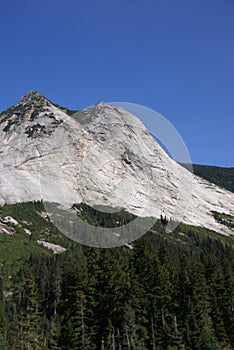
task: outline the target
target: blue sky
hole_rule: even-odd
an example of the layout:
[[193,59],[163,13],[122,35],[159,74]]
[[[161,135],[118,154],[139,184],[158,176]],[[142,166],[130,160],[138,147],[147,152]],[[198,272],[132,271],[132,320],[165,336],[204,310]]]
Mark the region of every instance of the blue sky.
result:
[[1,20],[0,25],[0,80],[0,107],[1,111],[13,104],[29,90],[38,90],[55,102],[73,109],[80,109],[94,104],[99,101],[123,101],[144,105],[159,112],[173,124],[184,140],[194,163],[207,164],[222,166],[234,166],[233,148],[234,144],[234,0],[69,0],[65,1],[45,0],[38,1],[20,0],[0,1]]

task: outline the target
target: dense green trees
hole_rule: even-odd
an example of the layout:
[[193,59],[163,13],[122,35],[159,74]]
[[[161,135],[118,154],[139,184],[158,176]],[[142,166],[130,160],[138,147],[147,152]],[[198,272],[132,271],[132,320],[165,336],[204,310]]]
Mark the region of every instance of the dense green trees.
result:
[[[186,350],[226,350],[234,348],[234,315],[233,310],[234,288],[234,250],[232,245],[215,238],[207,231],[181,225],[172,233],[166,233],[164,226],[158,221],[152,230],[133,243],[134,249],[123,247],[111,249],[99,249],[83,247],[74,242],[69,243],[67,252],[60,255],[44,254],[42,250],[28,257],[20,269],[14,269],[11,278],[0,280],[0,349],[5,350],[46,350]],[[95,221],[110,225],[114,219],[101,214],[101,219],[95,214]],[[123,213],[123,220],[128,220],[127,214]]]
[[[194,174],[203,178],[211,182],[232,192],[234,192],[234,167],[227,168],[214,166],[202,165],[196,164],[192,164]],[[191,165],[181,164],[182,165],[190,170]]]

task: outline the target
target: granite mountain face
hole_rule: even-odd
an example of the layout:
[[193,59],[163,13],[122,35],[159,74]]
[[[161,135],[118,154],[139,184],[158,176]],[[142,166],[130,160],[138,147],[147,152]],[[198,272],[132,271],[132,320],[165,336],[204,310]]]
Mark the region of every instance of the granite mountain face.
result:
[[84,202],[91,205],[105,206],[109,208],[124,208],[130,212],[140,216],[150,216],[159,217],[162,213],[168,218],[179,220],[192,225],[203,226],[223,234],[233,234],[232,224],[228,227],[214,217],[214,212],[227,215],[234,216],[234,194],[192,174],[168,156],[150,134],[143,124],[138,118],[121,108],[111,105],[107,105],[101,102],[90,108],[75,112],[70,111],[54,104],[37,92],[33,90],[20,99],[18,103],[0,114],[0,204],[23,202],[43,199],[44,201],[60,203],[63,207],[70,207],[75,203]]

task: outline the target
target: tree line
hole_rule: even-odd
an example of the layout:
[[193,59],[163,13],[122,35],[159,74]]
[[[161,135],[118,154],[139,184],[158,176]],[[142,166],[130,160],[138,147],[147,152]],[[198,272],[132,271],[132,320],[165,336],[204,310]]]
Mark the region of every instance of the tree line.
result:
[[28,261],[12,278],[11,294],[4,292],[4,284],[2,280],[0,286],[0,349],[20,350],[24,349],[77,350],[109,349],[118,350],[137,350],[186,349],[197,350],[234,349],[234,318],[233,307],[234,275],[233,271],[234,259],[233,248],[218,240],[207,237],[202,238],[190,228],[187,233],[188,243],[180,243],[178,239],[174,239],[158,232],[163,232],[163,226],[159,222],[158,231],[149,232],[136,242],[133,250],[126,248],[100,249],[84,247],[74,243],[73,251],[69,251],[58,256],[32,255]]

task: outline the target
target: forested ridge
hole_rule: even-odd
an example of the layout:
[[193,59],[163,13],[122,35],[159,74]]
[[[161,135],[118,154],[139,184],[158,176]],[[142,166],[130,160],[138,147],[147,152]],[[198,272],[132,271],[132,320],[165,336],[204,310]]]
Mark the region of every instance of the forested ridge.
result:
[[[0,260],[1,273],[0,286],[0,349],[6,350],[31,349],[71,350],[76,349],[90,350],[95,349],[135,350],[188,349],[195,350],[234,349],[234,251],[232,239],[202,228],[180,225],[171,233],[166,232],[164,220],[158,220],[150,231],[132,244],[133,250],[126,247],[103,249],[86,247],[72,241],[62,235],[50,222],[39,215],[43,208],[41,203],[27,203],[1,207],[0,216],[11,215],[24,225],[27,219],[32,235],[28,236],[23,232],[22,227],[14,227],[16,235],[10,236],[1,235]],[[35,242],[44,235],[52,242],[60,244],[67,249],[64,253],[55,255]],[[113,214],[95,212],[95,225],[109,226],[113,219]],[[94,222],[94,215],[92,208],[82,204],[82,214],[86,221]],[[119,214],[118,220],[127,220],[132,217],[125,212]]]
[[[234,167],[227,168],[215,166],[192,164],[192,169],[194,174],[205,179],[210,182],[211,182],[232,192],[234,192]],[[191,167],[185,164],[181,163],[181,165],[189,169],[190,171]]]

